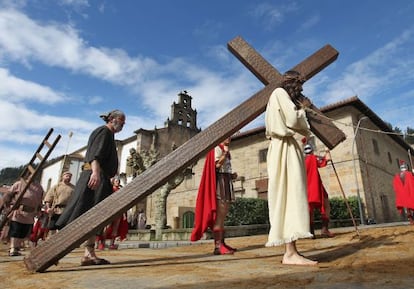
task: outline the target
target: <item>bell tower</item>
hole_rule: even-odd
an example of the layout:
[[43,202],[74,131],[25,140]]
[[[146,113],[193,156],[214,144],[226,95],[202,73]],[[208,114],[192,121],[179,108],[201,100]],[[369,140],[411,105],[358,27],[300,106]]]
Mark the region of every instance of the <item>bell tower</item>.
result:
[[185,89],[178,94],[179,98],[177,103],[173,102],[171,109],[171,119],[167,119],[165,126],[169,126],[172,124],[182,126],[194,130],[198,130],[196,121],[197,111],[193,109],[191,104],[192,98]]

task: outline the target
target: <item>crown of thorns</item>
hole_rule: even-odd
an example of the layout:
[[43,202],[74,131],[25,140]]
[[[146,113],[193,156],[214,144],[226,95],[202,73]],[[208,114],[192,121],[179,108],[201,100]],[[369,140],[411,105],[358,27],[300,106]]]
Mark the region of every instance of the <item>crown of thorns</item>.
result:
[[287,71],[283,76],[284,83],[285,82],[296,82],[296,81],[301,83],[302,85],[306,80],[299,72],[292,70],[289,71]]

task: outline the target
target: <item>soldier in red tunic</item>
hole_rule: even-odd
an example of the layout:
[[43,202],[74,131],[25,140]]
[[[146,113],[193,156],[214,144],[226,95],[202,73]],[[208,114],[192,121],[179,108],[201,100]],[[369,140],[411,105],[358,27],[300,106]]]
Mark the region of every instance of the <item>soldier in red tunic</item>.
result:
[[316,156],[313,152],[313,148],[311,144],[306,144],[304,148],[305,156],[305,161],[307,176],[308,200],[309,206],[310,220],[310,224],[311,232],[314,236],[314,210],[316,209],[320,211],[322,221],[321,236],[330,238],[331,237],[335,237],[333,233],[329,231],[328,227],[330,218],[330,204],[328,195],[324,187],[319,173],[318,168],[325,167],[331,158],[328,150],[324,157]]
[[237,174],[232,171],[229,147],[231,139],[229,137],[209,152],[206,158],[196,202],[195,219],[194,228],[191,235],[191,241],[195,241],[199,240],[209,227],[213,231],[214,239],[214,248],[213,255],[219,255],[232,254],[237,250],[225,243],[224,225],[228,212],[230,204],[235,200],[232,180],[237,179]]
[[393,179],[393,185],[396,197],[396,207],[401,214],[406,213],[410,224],[414,225],[414,177],[412,173],[408,170],[408,166],[404,161],[400,161],[400,172],[396,174]]

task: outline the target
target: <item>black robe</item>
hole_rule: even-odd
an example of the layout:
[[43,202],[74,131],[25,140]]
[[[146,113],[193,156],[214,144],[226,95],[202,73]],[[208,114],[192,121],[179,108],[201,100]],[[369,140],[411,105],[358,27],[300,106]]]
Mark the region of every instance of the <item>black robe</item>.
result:
[[118,157],[113,133],[104,125],[94,130],[91,134],[88,141],[87,150],[85,157],[85,163],[91,163],[94,159],[99,162],[101,169],[101,182],[99,186],[96,190],[91,190],[88,186],[89,179],[92,172],[91,170],[86,170],[82,171],[79,179],[76,184],[74,191],[66,207],[56,223],[57,228],[61,228],[71,222],[107,197],[112,193],[112,186],[110,179],[117,173],[118,167]]

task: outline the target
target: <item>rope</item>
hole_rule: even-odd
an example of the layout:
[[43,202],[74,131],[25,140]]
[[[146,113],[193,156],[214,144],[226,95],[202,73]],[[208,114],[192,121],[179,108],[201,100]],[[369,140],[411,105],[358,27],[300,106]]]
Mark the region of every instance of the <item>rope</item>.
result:
[[[305,108],[306,111],[315,115],[317,115],[331,121],[332,123],[336,123],[340,124],[344,126],[352,127],[356,130],[356,126],[352,124],[348,123],[341,122],[337,120],[330,118],[325,115],[314,110],[308,107]],[[397,135],[402,137],[407,136],[409,136],[414,137],[414,134],[410,134],[406,133],[406,134],[395,132],[386,132],[381,130],[377,130],[361,127],[359,127],[359,130],[363,130],[376,133],[380,133],[390,135]]]

